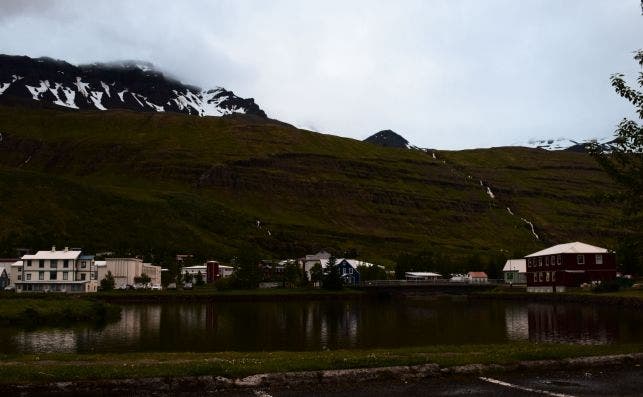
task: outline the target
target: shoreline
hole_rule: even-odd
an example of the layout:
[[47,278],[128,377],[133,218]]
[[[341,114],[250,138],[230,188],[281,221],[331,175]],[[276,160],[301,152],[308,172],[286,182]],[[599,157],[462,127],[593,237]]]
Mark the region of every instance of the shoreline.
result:
[[434,363],[377,367],[372,367],[260,373],[242,377],[228,377],[214,374],[195,376],[163,376],[136,378],[104,379],[22,383],[5,383],[2,389],[10,394],[29,395],[74,395],[98,392],[102,395],[175,395],[179,393],[205,393],[246,392],[260,390],[316,390],[320,387],[342,387],[380,383],[390,384],[392,383],[405,384],[420,382],[427,379],[443,379],[494,374],[520,373],[559,370],[571,370],[597,368],[616,368],[626,366],[640,366],[643,362],[643,353],[577,357],[549,360],[522,360],[506,364],[473,364],[446,366]]
[[599,293],[575,292],[553,293],[548,294],[544,293],[534,293],[506,291],[489,291],[491,292],[473,293],[468,295],[469,299],[474,298],[478,299],[524,301],[531,302],[568,303],[599,304],[617,306],[632,308],[643,308],[643,292],[638,296],[615,293]]

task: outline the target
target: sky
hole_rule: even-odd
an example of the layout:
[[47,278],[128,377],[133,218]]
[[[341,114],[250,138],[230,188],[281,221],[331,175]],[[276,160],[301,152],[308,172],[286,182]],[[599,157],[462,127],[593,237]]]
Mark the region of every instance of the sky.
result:
[[392,129],[419,147],[454,149],[511,145],[542,138],[592,139],[611,136],[622,117],[636,118],[633,107],[614,92],[608,79],[614,72],[624,73],[634,83],[639,69],[633,59],[633,51],[643,47],[643,21],[640,0],[342,0],[229,0],[121,0],[99,1],[73,0],[1,0],[0,5],[0,54],[47,56],[76,64],[122,60],[143,60],[186,83],[208,88],[222,86],[243,97],[252,97],[269,116],[309,130],[360,139],[384,129]]

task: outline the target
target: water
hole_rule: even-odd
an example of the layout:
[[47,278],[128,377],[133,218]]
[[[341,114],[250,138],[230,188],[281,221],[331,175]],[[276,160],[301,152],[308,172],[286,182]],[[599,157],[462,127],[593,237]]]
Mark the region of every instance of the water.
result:
[[444,344],[500,343],[510,341],[564,342],[592,344],[643,342],[643,313],[637,310],[596,305],[488,301],[470,302],[465,298],[444,297],[408,300],[329,302],[240,302],[133,304],[123,306],[122,317],[119,321],[102,326],[82,325],[71,328],[50,328],[31,330],[12,328],[0,328],[0,353],[33,353],[54,352],[101,353],[159,351],[228,351],[344,349],[363,348],[387,348]]

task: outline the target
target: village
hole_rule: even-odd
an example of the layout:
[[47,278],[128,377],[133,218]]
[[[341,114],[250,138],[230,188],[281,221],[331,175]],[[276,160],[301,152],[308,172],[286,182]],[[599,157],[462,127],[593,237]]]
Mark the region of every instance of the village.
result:
[[[531,293],[555,293],[564,292],[570,288],[594,287],[612,282],[617,278],[616,252],[580,242],[573,242],[553,246],[527,255],[521,258],[507,260],[502,270],[503,279],[490,279],[484,271],[473,269],[463,274],[443,274],[425,271],[406,271],[403,278],[396,279],[394,272],[378,265],[356,259],[334,258],[329,252],[321,251],[298,259],[262,260],[256,264],[259,288],[278,288],[298,286],[324,287],[325,278],[331,272],[336,272],[342,286],[353,287],[385,285],[486,284],[502,284],[517,288],[521,287]],[[209,260],[202,264],[181,266],[178,274],[172,277],[167,268],[144,262],[139,258],[107,258],[97,260],[95,255],[86,254],[79,248],[64,248],[58,251],[54,245],[50,250],[43,250],[17,258],[0,259],[0,290],[20,292],[92,293],[104,289],[190,290],[203,285],[216,285],[219,281],[234,277],[237,266],[225,265],[215,260]],[[176,255],[177,263],[183,263],[192,257],[188,254]]]

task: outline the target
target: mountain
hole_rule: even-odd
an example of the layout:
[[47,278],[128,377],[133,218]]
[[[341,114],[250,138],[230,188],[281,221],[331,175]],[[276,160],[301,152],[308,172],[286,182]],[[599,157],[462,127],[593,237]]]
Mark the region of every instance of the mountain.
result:
[[587,154],[513,147],[459,151],[395,150],[351,139],[305,131],[270,119],[238,114],[221,117],[198,117],[172,112],[90,111],[67,111],[60,107],[44,108],[0,106],[0,255],[15,255],[15,248],[29,247],[39,249],[53,245],[82,247],[89,252],[113,251],[120,255],[144,254],[156,260],[177,253],[192,253],[200,257],[225,260],[251,244],[264,256],[278,258],[298,257],[325,248],[339,254],[351,249],[370,262],[389,264],[401,253],[426,249],[442,253],[463,265],[470,254],[486,257],[524,255],[557,243],[577,241],[613,248],[618,210],[600,199],[600,194],[615,189],[613,182]]
[[374,144],[385,147],[402,148],[409,148],[409,142],[404,138],[400,135],[391,130],[386,129],[378,132],[363,140],[369,143]]
[[96,110],[119,109],[148,112],[174,112],[206,116],[219,116],[234,113],[242,113],[265,117],[265,112],[250,98],[246,99],[238,97],[232,92],[220,87],[207,90],[184,84],[166,76],[149,63],[141,62],[124,62],[105,64],[92,64],[75,66],[63,61],[46,58],[33,59],[25,56],[0,55],[0,104],[47,107],[55,107],[78,110]]
[[594,141],[596,141],[605,151],[609,151],[614,142],[614,138],[603,138],[596,140],[592,139],[588,140],[572,139],[559,137],[555,139],[530,139],[527,143],[515,144],[511,146],[517,146],[542,149],[547,150],[565,150],[579,152],[587,152],[587,145]]

